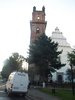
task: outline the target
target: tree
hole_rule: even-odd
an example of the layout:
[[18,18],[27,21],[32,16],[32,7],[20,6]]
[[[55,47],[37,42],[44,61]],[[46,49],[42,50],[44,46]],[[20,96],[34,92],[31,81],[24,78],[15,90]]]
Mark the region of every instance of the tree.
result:
[[[66,72],[68,81],[71,82],[72,81],[72,77],[71,70],[69,67],[69,70],[68,68]],[[73,71],[74,78],[75,80],[75,68]]]
[[75,50],[74,50],[70,53],[68,53],[68,59],[71,69],[71,75],[72,87],[72,92],[74,96],[74,80],[73,82],[74,78],[74,73],[73,72],[74,68],[73,68],[75,65]]
[[7,79],[10,73],[14,71],[19,71],[17,70],[21,71],[22,69],[22,63],[25,59],[26,60],[23,56],[18,54],[19,53],[13,53],[9,58],[5,60],[4,65],[1,72],[2,77]]
[[70,65],[73,64],[71,65],[75,66],[75,50],[74,50],[70,53],[68,53],[68,60]]
[[63,64],[61,64],[60,59],[60,55],[62,52],[63,51],[58,51],[58,44],[53,42],[52,42],[51,38],[48,37],[44,34],[42,35],[36,40],[32,43],[30,45],[29,52],[29,56],[28,60],[30,64],[35,64],[36,67],[35,68],[40,75],[41,77],[42,75],[43,80],[47,79],[48,75],[50,72],[54,72],[56,70],[54,69],[59,69],[63,66],[65,65]]

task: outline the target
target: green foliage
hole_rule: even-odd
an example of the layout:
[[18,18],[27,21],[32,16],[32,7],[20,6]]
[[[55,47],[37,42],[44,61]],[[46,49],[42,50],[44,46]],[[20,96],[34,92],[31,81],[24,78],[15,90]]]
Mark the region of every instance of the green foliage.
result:
[[68,81],[72,82],[71,81],[72,77],[71,79],[72,76],[71,73],[71,69],[67,69],[67,71],[66,72]]
[[68,53],[68,60],[71,67],[71,69],[68,69],[67,72],[67,77],[71,82],[72,78],[72,71],[73,73],[73,78],[75,78],[75,69],[73,69],[73,66],[75,66],[75,50],[74,50],[70,53]]
[[14,71],[22,70],[22,63],[25,59],[25,58],[17,53],[14,53],[9,57],[10,58],[5,60],[3,68],[1,73],[2,77],[7,79],[10,73]]
[[0,71],[0,79],[2,79],[2,76]]
[[[72,78],[72,74],[71,69],[67,69],[67,71],[66,72],[68,81],[70,81],[71,83]],[[75,69],[73,69],[73,77],[75,80]]]
[[75,100],[75,94],[73,97],[72,92],[70,89],[56,89],[55,92],[56,90],[55,94],[52,94],[52,89],[44,88],[40,89],[39,90],[45,93],[51,95],[56,96],[60,99],[58,100]]
[[74,50],[70,53],[68,53],[68,60],[70,64],[71,65],[75,66],[75,50]]
[[[60,59],[60,57],[59,57],[62,52],[63,51],[57,51],[58,49],[58,44],[53,42],[52,42],[51,38],[49,38],[44,34],[42,35],[37,39],[39,40],[35,40],[34,43],[33,42],[30,46],[29,53],[29,58],[28,59],[30,64],[33,64],[34,63],[36,67],[36,68],[41,76],[45,75],[46,76],[48,75],[49,69],[52,73],[52,71],[55,71],[55,69],[59,69],[63,66],[65,65],[63,64],[61,64]],[[49,68],[50,66],[50,69]]]

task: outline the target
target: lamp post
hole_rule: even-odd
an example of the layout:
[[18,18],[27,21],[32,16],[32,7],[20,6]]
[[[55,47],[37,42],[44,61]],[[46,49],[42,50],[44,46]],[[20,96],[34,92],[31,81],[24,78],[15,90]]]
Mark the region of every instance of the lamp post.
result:
[[73,70],[73,66],[74,65],[70,64],[71,68],[71,74],[72,86],[72,91],[74,97],[74,84],[73,77],[74,79]]

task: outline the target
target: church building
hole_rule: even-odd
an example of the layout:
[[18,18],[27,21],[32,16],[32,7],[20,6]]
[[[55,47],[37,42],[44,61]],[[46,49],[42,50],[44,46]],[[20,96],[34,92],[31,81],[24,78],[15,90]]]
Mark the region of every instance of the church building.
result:
[[[67,53],[72,51],[72,49],[69,43],[67,42],[65,37],[64,37],[62,32],[59,32],[61,31],[57,28],[59,27],[56,27],[54,33],[53,31],[51,37],[52,41],[59,43],[58,44],[58,51],[61,51],[62,49],[62,54],[60,56],[61,63],[65,63],[66,65],[60,69],[58,70],[54,73],[53,74],[53,80],[55,81],[59,81],[59,79],[60,77],[62,81],[66,81],[66,71],[69,67],[70,68],[67,57]],[[45,22],[45,8],[43,5],[42,10],[36,10],[36,8],[34,5],[32,15],[32,20],[30,22],[31,33],[30,42],[31,43],[38,38],[41,34],[45,33],[47,22],[46,20]]]
[[61,31],[57,28],[59,27],[56,27],[54,32],[52,32],[51,38],[53,42],[54,40],[55,44],[57,41],[58,45],[58,51],[61,51],[62,49],[62,52],[60,56],[60,59],[61,63],[67,64],[65,66],[58,70],[56,70],[58,71],[53,74],[53,80],[57,81],[58,79],[59,81],[59,77],[60,77],[62,81],[67,81],[66,72],[67,69],[70,68],[68,60],[68,55],[67,57],[68,52],[71,52],[73,50],[70,45],[67,41],[65,37],[64,37],[62,32],[59,32]]

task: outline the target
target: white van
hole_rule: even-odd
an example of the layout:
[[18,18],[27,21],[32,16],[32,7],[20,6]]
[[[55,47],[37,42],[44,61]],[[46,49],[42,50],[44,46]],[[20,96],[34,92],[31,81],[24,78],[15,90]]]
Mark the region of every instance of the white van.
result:
[[8,94],[9,97],[12,93],[17,93],[22,95],[25,96],[28,90],[29,81],[28,74],[23,72],[13,72],[9,75],[8,82],[7,80],[5,88]]

